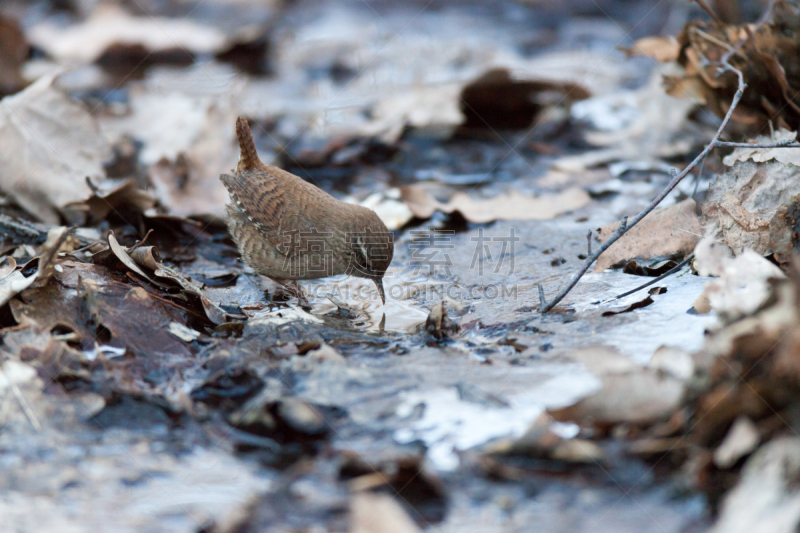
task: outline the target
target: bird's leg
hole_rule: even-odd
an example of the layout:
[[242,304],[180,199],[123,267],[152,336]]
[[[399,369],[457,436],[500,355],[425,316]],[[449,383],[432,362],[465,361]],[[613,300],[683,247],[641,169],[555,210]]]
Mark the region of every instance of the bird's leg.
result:
[[297,280],[294,280],[293,285],[293,289],[295,294],[301,302],[305,303],[305,305],[310,307],[310,303],[304,293]]
[[286,291],[291,295],[298,298],[298,300],[308,306],[310,306],[309,302],[299,285],[299,281],[295,280],[276,279],[272,278],[282,289]]

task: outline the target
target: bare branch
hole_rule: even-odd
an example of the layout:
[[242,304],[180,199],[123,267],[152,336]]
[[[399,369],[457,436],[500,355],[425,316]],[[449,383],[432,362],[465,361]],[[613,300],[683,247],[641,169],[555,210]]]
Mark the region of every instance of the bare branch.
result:
[[[592,254],[591,253],[580,269],[552,300],[546,301],[543,287],[539,283],[540,309],[541,313],[549,312],[570,292],[601,254],[657,207],[678,184],[709,155],[711,151],[718,147],[741,146],[755,148],[768,148],[790,146],[791,143],[782,142],[766,145],[760,145],[745,143],[731,143],[720,141],[720,137],[728,124],[746,89],[742,72],[728,63],[730,57],[745,45],[752,36],[752,32],[748,32],[748,36],[740,41],[729,51],[722,58],[718,65],[717,77],[728,71],[736,73],[738,80],[738,87],[732,99],[728,110],[714,136],[702,151],[692,162],[679,173],[673,176],[668,185],[628,224],[626,216],[616,231]],[[776,0],[771,0],[757,23],[756,28],[763,24],[769,17],[775,5]]]
[[[540,310],[544,310],[547,306],[547,302],[545,298],[544,291],[542,284],[538,284],[538,288],[540,303]],[[546,311],[541,311],[544,312]]]
[[592,248],[591,244],[592,230],[589,230],[587,234],[587,257],[592,255]]
[[725,142],[720,141],[715,143],[715,147],[734,147],[766,149],[773,148],[796,148],[800,147],[800,142],[792,139],[786,139],[786,140],[774,143],[747,143]]
[[613,300],[620,299],[652,285],[677,272],[690,262],[694,257],[694,253],[692,253],[671,269],[655,278],[631,290],[625,292],[616,296]]

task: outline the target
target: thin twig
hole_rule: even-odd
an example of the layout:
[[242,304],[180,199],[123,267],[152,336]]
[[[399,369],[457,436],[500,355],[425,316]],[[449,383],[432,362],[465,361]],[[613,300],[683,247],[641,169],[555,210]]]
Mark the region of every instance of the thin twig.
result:
[[644,284],[641,285],[634,289],[630,290],[615,297],[614,300],[623,298],[640,290],[648,287],[662,280],[678,271],[690,262],[694,257],[694,253],[691,253],[688,257],[666,272]]
[[[742,72],[728,63],[731,56],[743,46],[752,36],[752,32],[748,31],[748,36],[737,44],[728,52],[724,55],[718,66],[717,77],[728,71],[735,73],[738,79],[738,87],[732,99],[731,104],[718,129],[709,143],[697,157],[682,171],[673,177],[668,184],[644,210],[642,210],[628,225],[626,216],[617,230],[592,254],[588,257],[581,268],[550,302],[547,302],[542,285],[538,285],[540,300],[540,312],[545,313],[550,311],[570,292],[601,254],[657,207],[678,184],[710,154],[715,148],[731,144],[719,140],[720,136],[728,124],[746,89]],[[756,27],[760,26],[768,19],[775,4],[775,0],[771,0],[757,23]],[[786,146],[780,142],[766,147],[773,147]],[[746,144],[751,148],[755,145]]]
[[702,179],[706,159],[703,159],[700,164],[695,182],[695,183],[691,197],[693,199],[695,199],[699,186],[700,182]]
[[587,257],[592,255],[592,248],[591,244],[592,230],[589,230],[587,234]]
[[756,148],[796,148],[800,147],[800,142],[794,139],[787,139],[774,143],[754,143],[720,142],[715,143],[717,147]]
[[729,65],[725,65],[725,70],[729,69],[734,71],[738,74],[739,86],[732,100],[731,105],[719,128],[710,142],[698,156],[681,172],[672,178],[669,183],[644,210],[637,215],[629,225],[623,224],[601,245],[597,251],[588,258],[582,267],[566,286],[545,306],[540,309],[542,313],[548,312],[562,299],[568,294],[599,256],[615,242],[630,228],[634,226],[657,207],[663,200],[683,179],[693,169],[713,150],[722,132],[727,125],[735,109],[742,97],[746,85],[740,72]]
[[[545,298],[544,291],[542,284],[541,283],[537,285],[538,289],[539,296],[540,302],[540,310],[546,309],[544,308],[547,307],[547,302]],[[541,311],[544,312],[546,311]]]

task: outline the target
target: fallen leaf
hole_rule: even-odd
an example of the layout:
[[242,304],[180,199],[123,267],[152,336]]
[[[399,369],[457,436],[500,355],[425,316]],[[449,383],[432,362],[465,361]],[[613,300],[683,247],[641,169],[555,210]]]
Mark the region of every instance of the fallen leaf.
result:
[[148,192],[139,188],[133,180],[129,179],[120,180],[106,179],[96,186],[93,182],[89,182],[94,194],[83,203],[94,221],[105,220],[110,213],[119,211],[131,207],[142,213],[154,207],[156,203],[152,195]]
[[462,126],[463,130],[478,129],[488,130],[503,129],[519,129],[531,127],[540,112],[553,102],[569,107],[574,101],[584,100],[590,96],[590,92],[579,84],[527,78],[514,78],[507,68],[496,68],[490,70],[463,87],[457,100],[464,118]]
[[149,281],[153,282],[153,280],[145,273],[141,270],[129,255],[127,249],[122,247],[117,241],[113,231],[109,231],[107,235],[107,240],[111,251],[126,267]]
[[[87,176],[94,178],[105,175],[103,164],[111,155],[110,146],[100,134],[91,115],[80,105],[54,86],[54,76],[42,78],[18,94],[4,98],[0,103],[0,169],[0,189],[40,221],[55,225],[67,206],[90,198],[91,192],[85,180]],[[79,219],[79,213],[72,213],[70,219]]]
[[[89,311],[96,323],[102,325],[111,335],[111,340],[107,344],[124,348],[139,356],[148,357],[162,357],[172,360],[181,360],[189,357],[191,351],[169,331],[168,326],[171,322],[186,323],[186,316],[183,310],[150,296],[143,288],[135,287],[129,290],[116,288],[110,290],[87,279],[83,285]],[[138,317],[136,321],[130,321],[131,316]]]
[[449,137],[455,128],[464,121],[464,117],[458,105],[461,85],[457,84],[428,87],[416,87],[411,90],[386,97],[375,104],[372,108],[370,121],[361,126],[359,134],[369,137],[377,137],[388,143],[398,142],[406,127],[413,127],[430,132],[437,132],[442,137]]
[[752,24],[731,25],[722,23],[694,20],[687,22],[677,39],[680,50],[675,65],[681,66],[681,71],[670,75],[666,81],[670,95],[692,95],[705,103],[713,113],[722,117],[728,112],[732,95],[738,87],[738,77],[731,72],[720,76],[717,66],[720,60],[742,40],[747,39],[747,46],[738,46],[737,53],[730,55],[729,64],[743,74],[743,81],[750,89],[732,115],[733,127],[747,132],[758,133],[770,127],[779,128],[797,124],[800,108],[794,100],[800,81],[794,65],[798,43],[798,32],[786,29],[785,22],[797,18],[793,7],[778,5],[772,10],[772,16],[755,31]]
[[[791,164],[800,168],[800,148],[788,148],[784,147],[772,148],[753,148],[739,147],[723,159],[723,163],[728,166],[732,166],[738,161],[746,161],[750,160],[760,163],[766,162],[774,160],[784,164]],[[771,136],[758,136],[754,139],[754,143],[761,144],[770,144],[785,141],[796,140],[797,132],[780,129]]]
[[99,284],[111,282],[110,273],[107,269],[95,265],[80,263],[70,260],[65,260],[60,263],[61,271],[56,271],[54,275],[56,282],[40,287],[32,287],[21,293],[19,297],[9,302],[11,312],[15,320],[22,326],[34,326],[37,330],[50,331],[57,327],[62,330],[75,334],[80,342],[87,341],[81,348],[87,348],[94,341],[95,333],[84,311],[84,301],[78,293],[79,285],[86,280],[92,280]]
[[32,285],[36,279],[34,274],[26,278],[20,271],[14,271],[3,278],[0,282],[0,306],[9,302],[12,298]]
[[615,315],[629,312],[646,307],[650,305],[654,302],[651,295],[644,296],[640,301],[634,302],[620,309],[609,310],[602,313],[602,316],[611,316]]
[[484,200],[476,200],[464,193],[457,193],[443,209],[446,212],[460,211],[470,222],[483,223],[498,220],[548,220],[564,213],[580,209],[589,203],[591,197],[581,188],[571,188],[559,193],[550,195],[544,194],[537,197],[529,197],[515,191],[506,195]]
[[401,187],[401,196],[415,217],[426,219],[431,217],[435,211],[450,213],[457,211],[471,222],[482,223],[498,220],[547,220],[567,212],[579,209],[589,203],[590,197],[582,188],[570,188],[560,193],[542,195],[535,197],[526,196],[516,191],[512,191],[507,194],[488,199],[474,199],[465,193],[456,191],[447,202],[440,202],[422,186],[418,185]]
[[[594,272],[601,272],[623,261],[627,261],[637,258],[648,259],[656,257],[667,257],[679,254],[686,255],[692,251],[700,239],[701,227],[695,211],[696,205],[692,198],[674,205],[653,211],[617,241],[598,258]],[[605,242],[617,229],[620,223],[615,223],[598,229],[598,241]]]
[[785,274],[775,265],[757,253],[746,249],[736,257],[728,260],[724,266],[720,278],[708,282],[703,294],[708,298],[709,305],[724,321],[732,321],[743,316],[750,315],[766,301],[770,294],[769,280],[785,278]]
[[550,411],[554,418],[563,421],[567,420],[585,423],[616,424],[621,423],[650,424],[657,421],[669,418],[682,401],[687,387],[687,381],[670,374],[664,374],[655,369],[640,367],[613,349],[600,346],[595,346],[576,350],[572,353],[571,358],[584,364],[588,370],[600,378],[602,385],[601,390],[569,407]]
[[700,276],[711,276],[718,277],[722,275],[726,266],[730,263],[733,258],[733,254],[728,246],[716,240],[712,236],[707,236],[698,242],[694,250],[695,258],[692,265]]
[[733,167],[717,176],[709,188],[707,198],[702,207],[706,232],[738,253],[747,248],[766,256],[773,252],[784,267],[800,244],[800,238],[795,226],[800,210],[800,167],[773,160],[761,163],[749,160],[735,162]]
[[226,44],[226,37],[218,30],[211,27],[200,25],[184,18],[138,17],[133,16],[117,6],[106,4],[94,9],[87,21],[64,28],[47,20],[36,25],[27,33],[31,43],[53,57],[64,62],[76,61],[90,63],[100,58],[102,54],[114,45],[140,46],[147,53],[176,49],[184,53],[211,54],[223,51]]
[[653,58],[661,62],[668,62],[677,60],[680,53],[681,47],[676,38],[672,36],[650,36],[637,39],[631,47],[620,47],[628,57],[639,56],[644,56]]
[[[48,231],[47,239],[41,248],[40,255],[36,260],[38,264],[37,271],[27,277],[24,276],[20,270],[16,270],[7,266],[2,269],[6,273],[0,280],[0,306],[5,305],[15,296],[31,286],[45,286],[56,271],[56,265],[59,261],[58,254],[69,237],[69,230],[64,227],[56,227]],[[10,264],[16,268],[16,261],[12,258],[8,258]]]

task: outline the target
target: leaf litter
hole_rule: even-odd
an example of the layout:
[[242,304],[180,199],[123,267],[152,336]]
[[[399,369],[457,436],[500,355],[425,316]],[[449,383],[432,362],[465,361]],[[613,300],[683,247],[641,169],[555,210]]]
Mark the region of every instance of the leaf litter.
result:
[[[257,531],[323,529],[338,531],[503,530],[511,522],[557,532],[568,515],[577,529],[647,530],[684,531],[690,528],[737,531],[752,523],[790,532],[799,520],[790,509],[797,367],[794,361],[797,312],[795,149],[772,145],[796,139],[789,51],[796,37],[796,12],[782,2],[767,23],[747,26],[702,23],[697,5],[680,35],[629,40],[601,12],[586,15],[558,5],[544,23],[538,6],[500,2],[519,19],[459,4],[417,13],[391,1],[377,11],[322,1],[296,5],[216,2],[194,9],[175,1],[136,14],[100,3],[61,16],[32,10],[19,26],[35,57],[22,57],[19,46],[1,63],[0,176],[0,321],[0,442],[7,468],[0,511],[17,530],[92,530]],[[237,165],[233,121],[247,115],[265,157],[346,200],[374,208],[394,232],[396,256],[387,275],[387,305],[381,306],[370,284],[350,277],[303,282],[311,305],[303,306],[241,262],[221,218],[227,198],[217,178]],[[708,63],[733,50],[730,59],[752,88],[774,87],[758,102],[747,91],[730,132],[746,144],[708,158],[705,168],[716,178],[684,186],[601,256],[596,266],[551,313],[541,314],[537,284],[559,284],[652,198],[714,133],[704,109],[722,115],[737,85],[734,77],[714,75]],[[755,136],[769,113],[776,119],[772,136]],[[628,55],[656,57],[660,68],[614,50],[622,42]],[[406,25],[408,32],[377,23],[385,18]],[[567,496],[574,508],[552,505]]]

